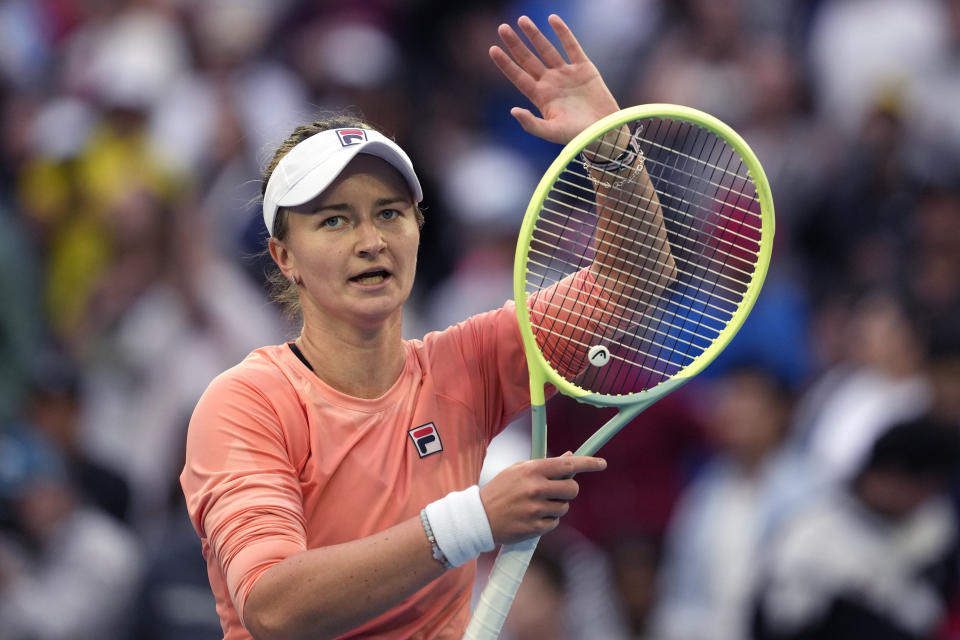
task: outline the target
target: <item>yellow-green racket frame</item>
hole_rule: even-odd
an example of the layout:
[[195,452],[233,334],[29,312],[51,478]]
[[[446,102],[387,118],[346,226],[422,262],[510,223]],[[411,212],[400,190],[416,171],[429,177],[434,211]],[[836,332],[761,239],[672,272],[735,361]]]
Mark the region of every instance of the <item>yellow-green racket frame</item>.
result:
[[[741,327],[757,299],[769,266],[775,228],[773,200],[768,181],[757,157],[739,134],[720,120],[700,110],[674,104],[647,104],[627,108],[599,120],[568,143],[549,167],[532,195],[518,238],[514,269],[514,293],[520,330],[529,370],[532,420],[532,458],[545,458],[547,449],[546,434],[545,384],[549,383],[563,394],[598,407],[617,407],[619,412],[575,450],[575,455],[592,455],[625,425],[645,409],[701,372],[727,345]],[[559,176],[586,146],[612,129],[644,118],[660,118],[689,122],[710,131],[722,139],[739,154],[755,187],[760,205],[761,227],[758,253],[753,275],[732,317],[710,346],[674,375],[649,389],[629,395],[607,395],[590,392],[568,381],[550,366],[537,345],[529,315],[526,286],[527,261],[531,240],[544,203]],[[492,640],[498,637],[513,598],[539,539],[533,538],[514,545],[505,545],[499,555],[464,637],[471,640]]]

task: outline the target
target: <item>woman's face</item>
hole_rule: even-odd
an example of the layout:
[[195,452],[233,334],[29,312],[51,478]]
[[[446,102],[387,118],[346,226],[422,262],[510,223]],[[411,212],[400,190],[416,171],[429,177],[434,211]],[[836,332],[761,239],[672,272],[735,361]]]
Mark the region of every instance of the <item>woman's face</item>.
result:
[[273,250],[275,259],[288,276],[294,275],[300,283],[300,295],[305,321],[308,325],[315,321],[331,328],[339,323],[346,327],[375,328],[400,311],[413,286],[419,240],[419,230],[410,189],[396,169],[379,157],[359,153],[327,189],[310,203],[288,209],[288,237]]

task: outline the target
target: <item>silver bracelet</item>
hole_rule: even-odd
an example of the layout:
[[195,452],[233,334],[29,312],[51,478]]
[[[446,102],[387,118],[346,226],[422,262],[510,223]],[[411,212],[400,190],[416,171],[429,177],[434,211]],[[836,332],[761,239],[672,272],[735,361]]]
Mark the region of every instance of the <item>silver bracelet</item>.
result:
[[[616,159],[601,163],[589,161],[585,153],[581,152],[582,162],[588,176],[594,184],[594,188],[619,189],[627,182],[631,182],[644,169],[645,156],[640,148],[639,137],[643,127],[640,124],[631,136],[628,145],[628,149],[622,152]],[[613,183],[609,183],[597,178],[592,174],[591,169],[612,173],[617,173],[627,166],[632,166],[630,173],[618,179]]]
[[631,135],[626,149],[619,154],[616,158],[602,162],[588,159],[586,152],[581,152],[585,168],[606,172],[618,172],[633,165],[638,154],[642,155],[639,142],[638,137],[642,129],[642,125],[637,127],[637,130]]
[[446,569],[450,569],[454,568],[439,547],[437,543],[430,524],[427,514],[426,509],[422,509],[420,513],[421,522],[425,533],[432,549],[433,557],[443,565]]

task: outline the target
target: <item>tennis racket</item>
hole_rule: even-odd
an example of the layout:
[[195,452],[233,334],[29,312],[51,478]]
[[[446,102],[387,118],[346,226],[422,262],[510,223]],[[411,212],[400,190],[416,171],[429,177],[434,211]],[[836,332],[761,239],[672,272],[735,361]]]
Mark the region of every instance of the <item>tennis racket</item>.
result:
[[[596,122],[567,144],[541,180],[526,211],[517,246],[514,269],[514,295],[529,372],[532,415],[532,458],[546,456],[545,384],[549,383],[562,393],[595,406],[618,408],[617,414],[586,439],[575,455],[591,455],[642,411],[701,372],[731,340],[754,305],[767,271],[774,233],[773,200],[761,165],[744,140],[730,127],[706,113],[679,105],[651,104],[627,108]],[[539,538],[502,547],[464,637],[473,640],[497,638]]]

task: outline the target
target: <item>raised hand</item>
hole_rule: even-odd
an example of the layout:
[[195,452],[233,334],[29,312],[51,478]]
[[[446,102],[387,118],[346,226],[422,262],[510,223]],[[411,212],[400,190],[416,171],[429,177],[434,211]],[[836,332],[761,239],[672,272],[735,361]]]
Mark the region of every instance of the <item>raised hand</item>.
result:
[[550,141],[565,144],[592,123],[618,110],[619,106],[604,82],[598,70],[586,55],[572,32],[559,16],[553,14],[547,19],[559,39],[569,63],[528,16],[519,17],[518,25],[534,47],[533,51],[508,24],[501,24],[497,31],[509,54],[497,45],[490,47],[489,54],[495,64],[523,95],[527,97],[540,112],[540,118],[526,108],[514,107],[510,112],[527,132]]

